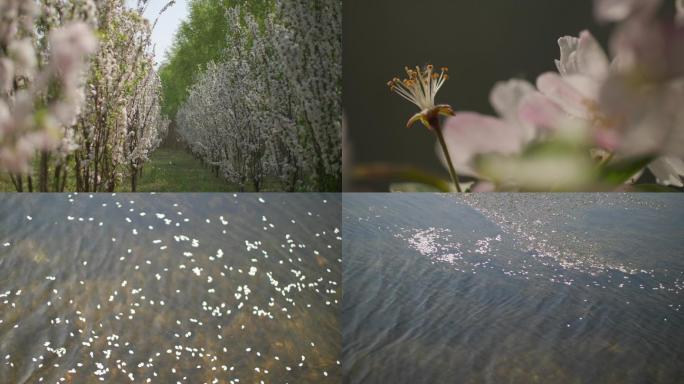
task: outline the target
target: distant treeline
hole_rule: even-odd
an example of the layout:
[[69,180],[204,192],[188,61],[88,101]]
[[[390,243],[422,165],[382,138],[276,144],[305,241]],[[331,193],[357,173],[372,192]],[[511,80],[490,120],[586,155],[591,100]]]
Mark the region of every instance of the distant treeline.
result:
[[206,69],[209,62],[218,61],[225,57],[225,49],[229,44],[228,36],[229,27],[226,13],[229,9],[239,6],[259,20],[263,20],[265,16],[274,9],[274,0],[189,0],[189,16],[180,26],[176,34],[174,42],[159,72],[162,81],[164,102],[162,111],[169,117],[174,117],[182,103],[186,100],[189,88]]

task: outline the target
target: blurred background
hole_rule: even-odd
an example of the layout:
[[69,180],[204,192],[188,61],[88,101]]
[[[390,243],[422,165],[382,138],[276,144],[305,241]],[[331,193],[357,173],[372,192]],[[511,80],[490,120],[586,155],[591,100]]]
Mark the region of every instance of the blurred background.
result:
[[[610,27],[593,21],[591,0],[529,0],[521,1],[497,0],[345,0],[343,8],[343,93],[347,127],[345,154],[346,174],[350,174],[358,165],[379,163],[412,166],[447,179],[448,175],[435,156],[435,136],[419,124],[406,129],[407,120],[418,111],[416,106],[389,91],[386,82],[395,77],[405,78],[404,67],[432,63],[436,68],[448,66],[450,78],[437,95],[436,103],[448,103],[457,110],[469,110],[493,114],[488,98],[490,90],[496,82],[516,77],[533,81],[543,72],[555,69],[554,59],[559,57],[558,38],[565,35],[578,35],[581,30],[589,29],[605,47]],[[370,182],[346,179],[347,190],[387,190],[389,183],[382,181]]]

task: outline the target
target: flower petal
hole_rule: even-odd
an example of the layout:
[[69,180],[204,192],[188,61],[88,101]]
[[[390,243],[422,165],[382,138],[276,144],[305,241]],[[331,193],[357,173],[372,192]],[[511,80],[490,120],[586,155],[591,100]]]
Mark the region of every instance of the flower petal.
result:
[[590,77],[581,75],[574,75],[563,78],[570,85],[581,94],[584,98],[584,105],[588,102],[594,102],[598,100],[600,92],[600,88],[605,81],[605,79],[598,81]]
[[519,111],[520,120],[536,127],[547,129],[551,129],[558,128],[563,121],[568,118],[567,114],[556,104],[539,92],[534,92],[525,97],[520,104]]
[[599,81],[608,75],[610,67],[610,62],[606,53],[591,33],[585,30],[581,32],[579,38],[569,36],[561,37],[558,41],[560,49],[560,59],[556,61],[556,65],[560,74],[564,77],[579,75],[587,76]]
[[[472,169],[471,162],[475,155],[494,153],[506,155],[520,152],[525,142],[520,128],[509,124],[501,119],[470,112],[459,112],[446,120],[443,127],[444,138],[455,168],[460,174],[476,176],[476,172]],[[438,146],[438,152],[443,160],[442,149]]]
[[682,176],[684,176],[684,162],[682,159],[674,157],[660,157],[647,166],[654,175],[658,183],[667,186],[684,187],[684,183],[682,183]]
[[577,61],[576,53],[579,43],[579,39],[572,36],[566,36],[559,38],[558,43],[560,50],[560,59],[555,61],[558,71],[562,76],[566,76],[576,74],[579,72]]
[[604,86],[602,90],[601,101],[602,110],[609,116],[620,116],[614,126],[609,128],[617,131],[616,150],[623,156],[653,155],[658,154],[667,156],[684,157],[684,108],[684,82],[680,88],[677,83],[665,84],[655,87],[634,86],[628,79],[621,76],[613,76]]
[[447,116],[452,116],[456,113],[455,112],[451,106],[446,104],[442,104],[435,106],[435,108],[434,108],[438,115]]
[[412,127],[415,123],[419,121],[423,123],[423,124],[426,128],[431,129],[431,128],[425,116],[425,112],[420,112],[415,114],[411,117],[407,123],[408,128]]
[[526,96],[534,91],[534,86],[526,80],[512,79],[510,80],[496,83],[489,95],[490,102],[497,114],[507,121],[513,123],[518,123],[518,109],[521,102]]
[[471,192],[477,193],[488,192],[496,192],[496,186],[494,183],[487,181],[479,181],[472,187]]
[[577,51],[577,62],[579,73],[588,76],[592,77],[597,80],[605,78],[608,74],[610,62],[606,53],[591,33],[585,30],[580,33]]
[[647,17],[657,10],[662,0],[594,0],[594,12],[596,17],[602,21],[620,21],[636,14],[642,15]]
[[591,119],[591,113],[587,101],[587,97],[584,95],[567,80],[563,78],[557,73],[548,72],[539,76],[537,80],[537,87],[539,91],[561,107],[566,112],[574,116],[585,119]]
[[669,23],[638,20],[622,23],[612,35],[610,43],[611,51],[615,57],[619,59],[621,72],[633,76],[633,82],[662,82],[681,78],[684,74],[684,24],[673,26]]

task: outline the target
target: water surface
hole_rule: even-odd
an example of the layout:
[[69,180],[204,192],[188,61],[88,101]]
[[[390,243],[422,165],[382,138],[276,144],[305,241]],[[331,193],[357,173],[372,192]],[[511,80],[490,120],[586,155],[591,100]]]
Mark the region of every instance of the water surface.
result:
[[341,274],[340,197],[334,194],[175,194],[5,195],[0,199],[0,383],[63,383],[120,382],[197,383],[339,382],[341,341],[338,313]]
[[477,194],[462,197],[432,194],[345,194],[343,214],[344,294],[342,309],[343,339],[343,367],[345,382],[444,383],[684,383],[684,200],[680,195],[598,194]]

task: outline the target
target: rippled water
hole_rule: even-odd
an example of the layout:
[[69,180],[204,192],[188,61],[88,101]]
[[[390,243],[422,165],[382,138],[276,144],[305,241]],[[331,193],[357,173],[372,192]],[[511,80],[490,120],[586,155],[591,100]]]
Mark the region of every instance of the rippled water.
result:
[[461,197],[431,194],[345,194],[343,211],[344,255],[342,322],[343,326],[343,367],[345,382],[440,383],[682,383],[684,377],[684,197],[666,194],[475,194]]
[[4,195],[0,201],[0,383],[48,383],[135,382],[181,383],[340,382],[341,338],[338,313],[341,296],[341,270],[340,197],[334,194],[300,194],[230,195],[226,194],[94,195]]

